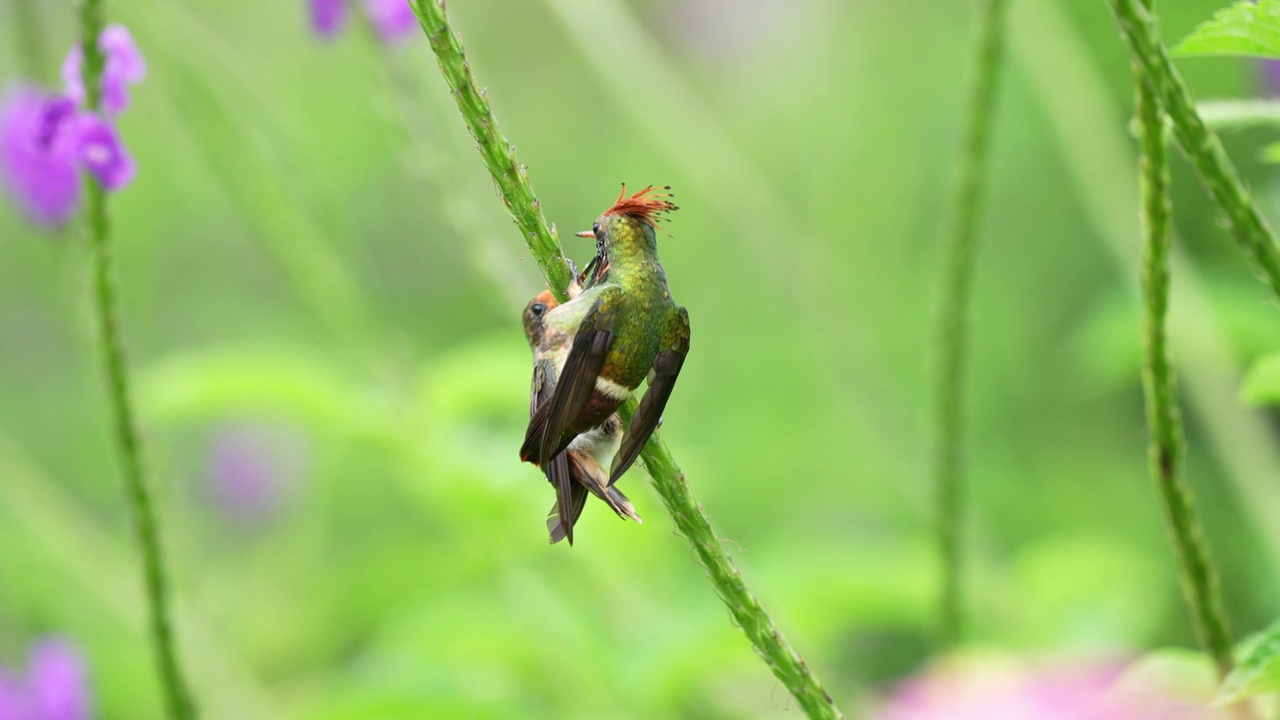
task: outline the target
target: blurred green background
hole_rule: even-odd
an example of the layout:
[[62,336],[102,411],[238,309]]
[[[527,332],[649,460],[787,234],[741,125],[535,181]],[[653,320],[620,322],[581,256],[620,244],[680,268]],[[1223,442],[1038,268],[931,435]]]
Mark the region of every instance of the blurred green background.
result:
[[[151,70],[120,126],[141,167],[137,183],[111,201],[124,327],[177,596],[181,648],[206,717],[339,719],[372,717],[793,718],[800,713],[731,621],[638,468],[623,483],[647,523],[623,523],[592,502],[573,546],[547,546],[543,516],[554,497],[539,472],[515,457],[527,417],[529,362],[518,315],[543,281],[476,156],[423,38],[385,49],[357,24],[332,43],[311,35],[304,3],[110,1],[108,15],[132,28]],[[580,265],[592,248],[574,237],[628,184],[672,184],[681,206],[659,243],[672,290],[693,318],[692,350],[662,432],[751,584],[842,704],[853,709],[927,661],[936,597],[927,463],[930,333],[940,208],[961,120],[971,4],[930,0],[606,0],[452,1],[451,17],[545,208]],[[976,281],[968,407],[969,631],[974,644],[1038,653],[1122,652],[1194,644],[1145,463],[1136,292],[1137,215],[1129,66],[1104,2],[1013,1]],[[157,718],[160,701],[142,628],[140,572],[127,527],[88,311],[87,256],[75,232],[35,231],[6,204],[0,207],[0,661],[15,664],[34,637],[65,633],[86,649],[101,718]],[[1280,318],[1181,160],[1174,166],[1179,265],[1173,315],[1190,444],[1189,468],[1238,631],[1274,620],[1280,559],[1280,458],[1272,416],[1237,397],[1248,364],[1280,347]],[[1265,95],[1255,63],[1224,58],[1179,63],[1200,98]],[[1257,158],[1274,131],[1229,135],[1227,147],[1272,211],[1277,172]],[[66,3],[41,3],[50,84],[75,31]],[[1177,40],[1224,2],[1161,3],[1165,39]],[[6,13],[0,77],[16,81],[21,66]]]

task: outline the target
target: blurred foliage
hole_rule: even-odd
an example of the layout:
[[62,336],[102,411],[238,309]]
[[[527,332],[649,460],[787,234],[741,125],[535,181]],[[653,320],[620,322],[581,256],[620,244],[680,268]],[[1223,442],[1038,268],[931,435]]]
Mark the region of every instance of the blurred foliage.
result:
[[[518,313],[541,283],[456,117],[424,40],[385,50],[357,31],[329,44],[310,36],[303,4],[112,2],[108,12],[131,28],[151,67],[121,128],[142,168],[137,183],[112,201],[124,320],[178,598],[180,641],[208,718],[515,717],[784,717],[796,711],[730,621],[638,470],[624,484],[647,523],[621,523],[597,506],[585,514],[577,547],[547,546],[543,516],[553,497],[538,472],[515,458],[526,418],[529,364]],[[693,317],[694,349],[665,417],[664,435],[750,581],[808,661],[849,707],[924,663],[937,570],[929,541],[924,394],[939,205],[958,128],[969,4],[879,0],[573,2],[476,2],[451,6],[477,74],[578,264],[592,249],[572,238],[614,198],[619,182],[673,184],[682,204],[661,247],[673,292]],[[1040,653],[1118,651],[1193,644],[1144,457],[1135,267],[1112,249],[1138,240],[1128,57],[1103,3],[1014,2],[1012,28],[1038,27],[1037,42],[1014,42],[1000,107],[975,291],[968,436],[974,642]],[[141,629],[141,597],[88,323],[85,255],[74,233],[37,233],[0,206],[0,660],[19,657],[32,638],[56,630],[86,647],[102,718],[154,717],[160,705]],[[1177,325],[1189,306],[1174,300],[1174,330],[1190,348],[1224,338],[1223,362],[1202,372],[1225,379],[1230,407],[1244,367],[1280,349],[1280,320],[1183,162],[1174,165],[1177,244],[1194,263],[1173,284],[1203,290],[1209,323]],[[1253,504],[1211,430],[1250,438],[1259,453],[1277,441],[1268,409],[1240,415],[1265,430],[1252,436],[1189,404],[1189,468],[1237,627],[1261,627],[1275,617],[1277,556],[1259,528],[1280,523],[1280,507]],[[1190,59],[1180,65],[1200,98],[1265,95],[1256,64],[1238,59]],[[1256,160],[1275,130],[1259,128],[1230,135],[1228,149],[1271,208],[1278,196],[1275,169]],[[269,512],[241,514],[219,483],[242,473],[291,488]],[[1162,3],[1165,38],[1182,38],[1223,2]],[[49,49],[67,47],[74,33],[65,6],[40,4]],[[262,437],[247,450],[252,471],[226,467],[226,435]],[[0,78],[17,77],[10,16],[3,14]],[[1051,107],[1073,108],[1064,125]]]
[[1185,55],[1238,55],[1272,57],[1280,57],[1280,3],[1275,0],[1261,0],[1257,2],[1238,2],[1214,14],[1213,18],[1198,27],[1175,48],[1175,52]]
[[1227,676],[1222,685],[1219,696],[1220,702],[1231,702],[1265,693],[1274,693],[1280,690],[1280,623],[1273,623],[1268,628],[1247,638],[1240,648],[1238,666]]

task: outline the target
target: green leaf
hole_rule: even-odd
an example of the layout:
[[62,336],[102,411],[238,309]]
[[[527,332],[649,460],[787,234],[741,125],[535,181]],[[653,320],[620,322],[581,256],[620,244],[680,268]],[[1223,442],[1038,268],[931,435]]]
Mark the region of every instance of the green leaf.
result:
[[1280,620],[1261,631],[1251,636],[1240,644],[1240,661],[1224,680],[1215,702],[1219,704],[1233,703],[1259,694],[1280,691]]
[[310,428],[356,435],[376,434],[376,428],[387,423],[379,406],[372,398],[310,352],[301,349],[238,347],[221,347],[181,353],[170,356],[138,373],[138,397],[140,410],[150,423],[175,424],[243,414],[289,417]]
[[1196,104],[1202,120],[1212,128],[1219,131],[1243,130],[1258,127],[1280,127],[1280,101],[1264,99],[1240,99],[1236,100],[1206,100]]
[[1213,18],[1198,27],[1174,49],[1174,54],[1183,56],[1208,55],[1236,55],[1270,57],[1280,57],[1280,0],[1260,0],[1256,4],[1250,0],[1240,0],[1233,5],[1216,13]]
[[1280,404],[1280,352],[1266,355],[1255,361],[1246,373],[1241,390],[1241,397],[1244,402],[1251,405],[1267,405]]
[[1259,154],[1262,161],[1266,163],[1275,164],[1280,164],[1280,142],[1274,142],[1263,147]]

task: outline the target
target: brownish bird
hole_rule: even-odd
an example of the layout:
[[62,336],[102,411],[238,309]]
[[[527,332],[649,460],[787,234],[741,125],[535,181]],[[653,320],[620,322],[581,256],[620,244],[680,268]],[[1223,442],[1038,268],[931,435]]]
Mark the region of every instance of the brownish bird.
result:
[[[621,517],[643,522],[628,499],[617,487],[610,485],[607,467],[619,449],[623,433],[620,419],[615,412],[595,428],[579,435],[553,460],[540,466],[558,496],[547,519],[550,541],[554,543],[566,538],[573,544],[573,528],[583,511],[588,492],[605,502]],[[529,413],[535,416],[540,406],[552,397],[559,376],[570,351],[570,335],[544,323],[544,316],[559,305],[550,291],[543,291],[526,306],[523,316],[524,330],[533,354],[534,366]],[[575,297],[580,290],[576,283],[570,287],[570,295]]]

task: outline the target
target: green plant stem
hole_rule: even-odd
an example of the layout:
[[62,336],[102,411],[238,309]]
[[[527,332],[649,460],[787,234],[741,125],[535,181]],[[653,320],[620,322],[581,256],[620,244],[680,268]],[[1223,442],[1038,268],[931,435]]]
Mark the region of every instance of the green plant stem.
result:
[[[1158,490],[1173,543],[1183,587],[1200,642],[1213,659],[1223,677],[1232,667],[1231,642],[1219,587],[1218,574],[1207,545],[1190,486],[1182,473],[1185,448],[1175,373],[1167,345],[1166,325],[1170,294],[1171,204],[1167,132],[1160,102],[1142,64],[1135,58],[1132,66],[1135,78],[1135,120],[1140,148],[1140,202],[1142,226],[1141,282],[1144,312],[1143,327],[1143,381],[1149,437],[1148,446],[1150,468]],[[1151,0],[1144,0],[1146,11],[1151,9]]]
[[493,114],[484,90],[478,88],[458,37],[448,25],[443,7],[432,0],[410,0],[439,63],[440,67],[471,134],[476,139],[481,157],[498,187],[503,201],[525,238],[527,244],[550,284],[550,288],[561,302],[568,301],[567,288],[572,276],[570,265],[563,253],[554,227],[548,224],[530,183],[524,166],[516,160],[515,149],[503,135]]
[[[810,718],[843,718],[819,680],[786,640],[767,611],[745,583],[660,437],[655,433],[640,456],[679,530],[694,548],[713,585],[735,619],[776,676],[786,686]],[[449,26],[443,6],[435,0],[410,0],[466,123],[477,142],[482,156],[553,291],[565,298],[570,272],[554,233],[546,224],[522,166],[515,159],[513,150],[500,132],[483,93],[477,90],[459,39]],[[628,419],[635,406],[634,401],[623,408]]]
[[968,92],[965,134],[955,163],[948,196],[942,246],[942,272],[937,303],[936,345],[939,349],[936,372],[934,404],[935,442],[933,466],[936,511],[936,538],[941,561],[941,586],[939,616],[939,642],[944,648],[958,644],[962,634],[962,470],[961,466],[963,374],[967,340],[966,326],[973,272],[977,219],[986,167],[995,96],[995,85],[1003,51],[1003,29],[1006,0],[983,0],[973,54],[973,78]]
[[[188,720],[195,717],[195,711],[179,669],[169,615],[167,587],[163,565],[158,521],[147,486],[142,460],[142,452],[131,404],[118,319],[108,217],[105,192],[95,178],[85,173],[86,223],[93,268],[93,295],[101,354],[123,475],[126,497],[143,561],[145,586],[150,614],[149,627],[165,697],[167,716],[174,720]],[[84,0],[78,5],[83,56],[82,75],[88,110],[100,111],[101,96],[100,81],[106,58],[96,43],[104,28],[104,12],[101,0]]]
[[[691,545],[716,590],[734,618],[778,679],[785,685],[811,718],[834,718],[843,717],[816,676],[779,630],[771,616],[746,584],[711,525],[709,519],[659,434],[655,433],[642,452],[642,458],[657,490],[679,531]],[[637,404],[634,398],[624,406],[622,413],[628,424]]]
[[1134,62],[1141,68],[1142,76],[1169,119],[1174,137],[1193,164],[1206,190],[1226,216],[1229,230],[1251,259],[1276,298],[1280,300],[1280,252],[1275,235],[1260,211],[1253,196],[1244,184],[1214,131],[1208,128],[1196,110],[1193,98],[1171,60],[1167,49],[1160,40],[1154,15],[1138,0],[1108,0],[1123,35],[1129,45]]
[[1178,402],[1176,376],[1167,346],[1166,322],[1170,290],[1169,260],[1171,203],[1166,131],[1159,103],[1140,66],[1135,62],[1136,94],[1135,116],[1140,148],[1140,199],[1142,226],[1141,284],[1144,308],[1143,337],[1144,356],[1142,373],[1149,430],[1149,463],[1157,484],[1181,570],[1182,581],[1200,640],[1225,676],[1231,665],[1231,649],[1216,573],[1194,505],[1194,496],[1182,473],[1185,445]]

